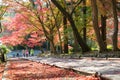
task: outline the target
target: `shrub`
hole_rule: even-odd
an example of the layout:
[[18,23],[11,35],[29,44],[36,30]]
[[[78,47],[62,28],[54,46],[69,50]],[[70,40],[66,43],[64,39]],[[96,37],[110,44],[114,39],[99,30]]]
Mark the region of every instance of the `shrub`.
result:
[[5,62],[5,54],[9,52],[10,50],[6,47],[8,46],[2,45],[0,47],[0,53],[1,61],[4,62]]

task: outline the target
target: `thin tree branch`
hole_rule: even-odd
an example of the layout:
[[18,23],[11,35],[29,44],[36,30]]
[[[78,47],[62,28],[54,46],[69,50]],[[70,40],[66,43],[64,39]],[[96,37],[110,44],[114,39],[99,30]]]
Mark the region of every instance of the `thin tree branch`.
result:
[[75,5],[70,14],[71,16],[73,14],[77,6],[81,3],[82,3],[83,0],[78,0],[77,4]]

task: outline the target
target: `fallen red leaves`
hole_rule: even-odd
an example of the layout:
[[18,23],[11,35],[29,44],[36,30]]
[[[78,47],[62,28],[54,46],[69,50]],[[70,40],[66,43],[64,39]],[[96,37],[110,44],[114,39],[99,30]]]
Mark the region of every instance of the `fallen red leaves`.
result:
[[4,71],[4,67],[6,67],[4,65],[6,64],[0,64],[0,80],[2,80],[2,75]]
[[13,80],[69,80],[67,79],[74,80],[100,80],[91,76],[87,77],[76,73],[72,71],[65,70],[60,68],[54,67],[56,66],[51,66],[43,64],[37,63],[38,62],[33,62],[25,60],[17,60],[13,61],[10,61],[10,64],[8,72],[9,76],[8,77]]

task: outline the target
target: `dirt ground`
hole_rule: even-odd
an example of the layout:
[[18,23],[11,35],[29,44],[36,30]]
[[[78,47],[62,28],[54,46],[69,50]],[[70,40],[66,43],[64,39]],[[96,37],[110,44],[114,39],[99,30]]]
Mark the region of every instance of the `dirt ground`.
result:
[[26,60],[13,60],[8,62],[11,64],[7,67],[9,68],[8,71],[7,70],[9,76],[7,77],[10,78],[12,80],[100,80],[92,76],[86,76],[78,74],[72,71],[69,71],[64,69],[58,68],[54,66],[51,66],[44,64],[39,63]]

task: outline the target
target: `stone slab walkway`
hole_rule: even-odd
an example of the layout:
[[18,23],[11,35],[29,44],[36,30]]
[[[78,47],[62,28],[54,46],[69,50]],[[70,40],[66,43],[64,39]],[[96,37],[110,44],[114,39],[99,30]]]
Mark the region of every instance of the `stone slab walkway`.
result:
[[120,80],[120,59],[111,59],[107,60],[103,59],[92,59],[88,58],[78,59],[64,59],[50,58],[46,58],[38,57],[40,58],[36,57],[27,57],[23,59],[26,59],[42,63],[46,64],[53,65],[60,67],[67,68],[71,68],[78,71],[90,73],[94,73],[97,72],[102,73],[103,76],[108,77],[113,80]]

